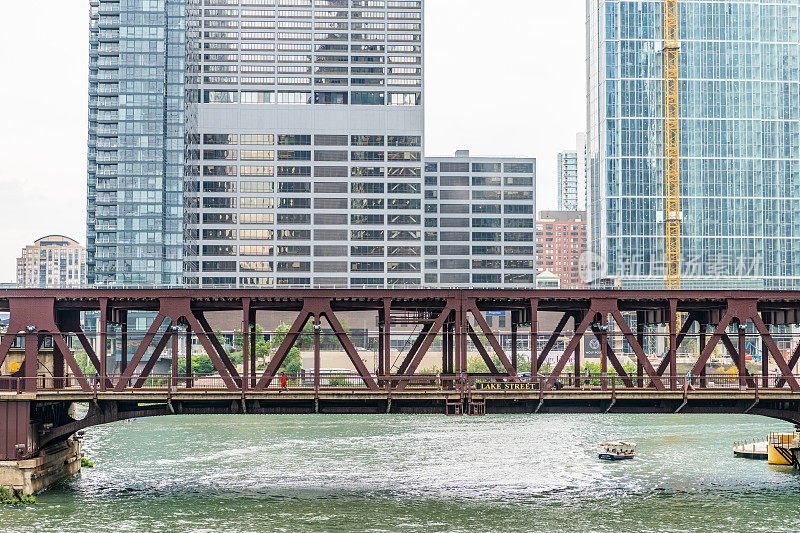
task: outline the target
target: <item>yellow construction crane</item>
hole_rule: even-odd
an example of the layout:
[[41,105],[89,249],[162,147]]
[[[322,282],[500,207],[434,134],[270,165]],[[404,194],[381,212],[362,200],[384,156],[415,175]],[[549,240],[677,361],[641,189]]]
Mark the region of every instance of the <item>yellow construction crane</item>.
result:
[[679,164],[680,146],[678,65],[678,55],[680,49],[678,31],[678,0],[664,0],[663,61],[665,136],[664,140],[665,162],[665,221],[667,280],[667,289],[681,289],[681,225]]

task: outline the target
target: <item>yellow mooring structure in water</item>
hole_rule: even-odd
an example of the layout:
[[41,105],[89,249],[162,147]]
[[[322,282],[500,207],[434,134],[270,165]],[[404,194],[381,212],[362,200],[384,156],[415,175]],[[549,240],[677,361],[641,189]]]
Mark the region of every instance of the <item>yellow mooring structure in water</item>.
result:
[[790,466],[794,464],[792,448],[793,441],[798,437],[793,433],[774,433],[769,435],[767,449],[768,459],[768,464],[773,465],[786,465]]

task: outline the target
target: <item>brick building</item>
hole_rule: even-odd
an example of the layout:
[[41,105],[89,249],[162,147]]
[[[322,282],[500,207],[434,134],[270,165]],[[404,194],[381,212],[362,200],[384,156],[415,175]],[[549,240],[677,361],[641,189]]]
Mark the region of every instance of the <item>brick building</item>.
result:
[[565,289],[586,287],[580,275],[580,257],[587,249],[587,228],[585,211],[542,211],[537,222],[536,240],[537,273],[548,271],[559,277],[560,281],[560,287]]

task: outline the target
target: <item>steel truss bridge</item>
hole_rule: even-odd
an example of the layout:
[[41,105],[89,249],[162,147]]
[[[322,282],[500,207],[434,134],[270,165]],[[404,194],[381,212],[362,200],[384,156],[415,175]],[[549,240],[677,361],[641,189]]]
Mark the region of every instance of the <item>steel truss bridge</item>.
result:
[[[18,337],[25,339],[21,368],[11,375],[0,376],[0,461],[31,457],[86,427],[136,417],[181,414],[242,413],[599,413],[751,413],[800,423],[800,384],[792,371],[800,357],[800,343],[786,357],[775,340],[800,321],[800,292],[738,291],[498,290],[179,290],[0,290],[0,311],[10,312],[10,323],[0,342],[0,369]],[[290,312],[296,317],[273,356],[260,367],[256,356],[257,316]],[[377,326],[376,371],[370,371],[341,317],[351,312],[374,313]],[[241,314],[242,364],[237,365],[209,324],[209,315],[223,311]],[[313,369],[288,377],[284,390],[279,369],[303,335],[313,339]],[[321,370],[322,341],[325,336],[336,339],[355,370],[346,378]],[[582,369],[582,338],[595,338],[600,344],[600,373],[575,375],[572,369]],[[192,375],[192,343],[199,344],[216,369],[212,375]],[[510,313],[510,348],[485,317],[493,311]],[[706,371],[714,349],[725,352],[736,372],[718,376]],[[150,311],[155,317],[147,332],[127,332],[129,312]],[[746,367],[746,342],[760,338],[761,366],[757,373]],[[97,351],[80,320],[88,311],[98,316]],[[108,372],[110,338],[120,340],[121,360],[117,374]],[[52,342],[52,369],[43,377],[39,372],[43,344]],[[78,342],[94,368],[92,373],[82,372],[71,343]],[[658,336],[666,349],[654,364],[647,356],[646,348]],[[407,347],[392,359],[391,338],[412,333]],[[489,373],[468,373],[468,354],[478,354]],[[78,421],[69,415],[73,402],[89,402],[89,415]],[[440,373],[420,372],[422,360],[435,354]],[[679,351],[685,360],[687,346],[692,349],[690,375],[678,370]],[[170,373],[152,373],[161,354],[171,357]],[[551,331],[539,331],[544,316],[553,317]],[[624,346],[636,364],[626,366],[619,347]],[[523,361],[531,371],[518,372]]]

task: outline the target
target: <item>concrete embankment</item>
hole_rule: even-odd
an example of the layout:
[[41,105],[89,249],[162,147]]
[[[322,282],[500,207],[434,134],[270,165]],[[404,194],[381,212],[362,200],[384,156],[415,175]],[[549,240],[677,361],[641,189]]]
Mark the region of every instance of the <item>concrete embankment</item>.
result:
[[0,461],[0,485],[9,489],[19,495],[31,495],[45,489],[63,478],[71,476],[81,470],[81,444],[77,438],[72,437],[66,441],[56,444],[41,451],[39,455],[33,458],[13,461]]

